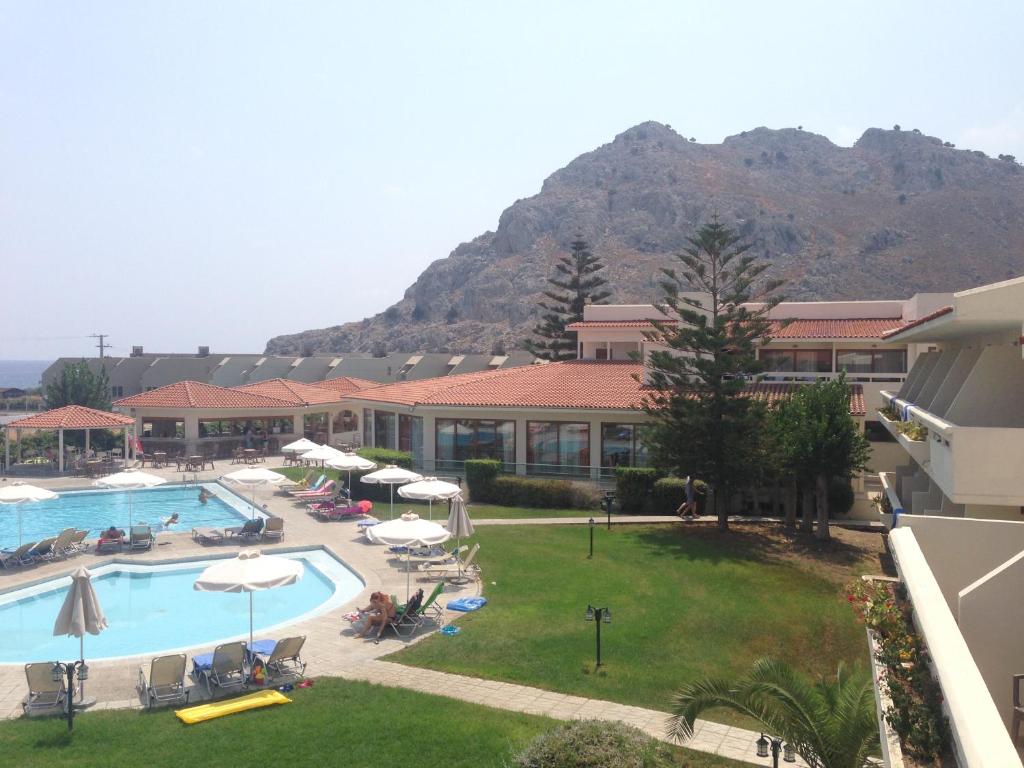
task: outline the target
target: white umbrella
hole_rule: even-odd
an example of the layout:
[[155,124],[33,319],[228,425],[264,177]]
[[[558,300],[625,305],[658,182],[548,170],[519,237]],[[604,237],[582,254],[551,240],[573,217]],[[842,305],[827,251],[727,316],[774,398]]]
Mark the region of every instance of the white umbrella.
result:
[[223,479],[252,489],[252,504],[251,517],[255,516],[256,502],[255,497],[257,488],[271,485],[275,486],[285,482],[288,478],[277,472],[263,468],[248,467],[222,476]]
[[129,491],[128,497],[129,501],[129,528],[132,524],[132,497],[131,490],[158,486],[167,482],[164,478],[133,469],[129,469],[124,471],[100,478],[94,481],[93,485],[104,488],[125,489]]
[[[64,635],[78,637],[80,641],[80,658],[84,663],[84,633],[97,635],[108,625],[92,584],[90,572],[84,568],[78,568],[71,576],[72,582],[54,625],[53,636]],[[84,684],[80,690],[80,698],[84,701]]]
[[282,447],[281,452],[307,452],[319,447],[318,444],[304,437]]
[[249,629],[249,647],[253,645],[253,592],[292,584],[302,577],[304,570],[303,564],[297,559],[263,555],[259,551],[241,552],[237,557],[210,566],[203,571],[194,583],[194,589],[198,591],[240,593],[248,591],[250,616]]
[[342,471],[346,471],[348,476],[348,490],[350,497],[352,496],[351,474],[353,470],[362,471],[375,469],[377,465],[373,462],[360,456],[355,453],[344,453],[339,457],[326,461],[326,466]]
[[389,519],[393,517],[393,507],[394,485],[401,485],[422,480],[422,476],[409,470],[392,465],[388,465],[381,469],[360,477],[361,482],[372,484],[385,484],[390,486],[390,506]]
[[[456,547],[461,546],[461,538],[472,536],[475,531],[464,500],[460,494],[454,498],[452,502],[451,509],[447,524],[447,529],[451,535],[457,539]],[[461,578],[461,558],[459,561],[460,575]]]
[[[367,529],[366,536],[371,542],[395,546],[433,546],[444,542],[451,538],[451,533],[439,524],[422,520],[416,513],[409,512],[394,520],[382,523]],[[407,600],[409,599],[411,562],[407,548]]]
[[432,501],[437,500],[445,500],[454,498],[461,493],[461,488],[455,484],[440,480],[435,477],[426,477],[422,480],[398,487],[398,494],[404,498],[423,500],[428,500],[428,518],[432,520]]
[[[20,482],[16,482],[12,484],[0,487],[0,504],[20,504],[57,499],[58,494],[46,489]],[[22,546],[22,510],[19,505],[18,512],[18,527],[19,539],[18,546]]]
[[320,445],[313,449],[301,454],[301,458],[307,461],[322,462],[338,458],[343,455],[343,452],[328,445]]

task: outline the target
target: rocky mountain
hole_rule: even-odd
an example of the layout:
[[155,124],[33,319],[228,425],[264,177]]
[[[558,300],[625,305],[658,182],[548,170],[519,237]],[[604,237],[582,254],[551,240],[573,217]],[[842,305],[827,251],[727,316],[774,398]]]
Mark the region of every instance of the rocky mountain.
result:
[[868,129],[852,148],[837,147],[825,137],[798,129],[753,129],[711,145],[689,141],[666,125],[650,122],[633,127],[551,175],[536,196],[516,202],[501,214],[496,231],[481,234],[430,265],[397,303],[374,317],[329,328],[276,337],[267,343],[267,353],[405,350],[479,352],[519,346],[535,324],[538,299],[554,262],[579,232],[605,264],[614,303],[648,303],[658,298],[659,267],[672,265],[687,236],[716,212],[772,263],[772,273],[789,279],[784,294],[793,300],[903,298],[915,292],[956,290],[1024,274],[1024,169],[1009,156],[995,159],[913,131]]

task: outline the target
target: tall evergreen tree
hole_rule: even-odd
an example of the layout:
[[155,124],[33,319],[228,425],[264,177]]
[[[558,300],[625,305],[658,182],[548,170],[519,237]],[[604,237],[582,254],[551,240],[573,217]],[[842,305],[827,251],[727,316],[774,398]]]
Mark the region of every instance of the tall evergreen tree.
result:
[[605,266],[592,254],[586,241],[577,234],[577,239],[572,242],[570,254],[559,258],[555,266],[556,273],[547,280],[554,288],[543,292],[547,300],[539,303],[543,311],[540,322],[534,329],[535,338],[524,342],[525,348],[537,357],[554,361],[576,359],[577,333],[567,330],[565,326],[583,319],[583,309],[587,303],[600,303],[612,294],[601,287],[607,284],[607,280],[598,274]]
[[78,362],[66,364],[58,380],[49,384],[45,391],[45,398],[48,408],[56,408],[68,405],[80,405],[101,410],[111,410],[111,393],[108,374],[102,363],[94,373],[87,360],[83,359]]
[[755,350],[770,334],[769,312],[781,299],[773,295],[782,282],[762,278],[769,265],[746,253],[749,247],[729,228],[716,218],[701,227],[678,258],[683,270],[664,269],[663,298],[659,307],[669,320],[656,322],[649,339],[665,347],[649,352],[648,365],[653,392],[645,409],[653,421],[646,440],[655,464],[703,479],[709,486],[720,530],[727,530],[731,494],[758,473],[759,445],[766,417],[764,407],[743,392],[750,378],[762,369]]

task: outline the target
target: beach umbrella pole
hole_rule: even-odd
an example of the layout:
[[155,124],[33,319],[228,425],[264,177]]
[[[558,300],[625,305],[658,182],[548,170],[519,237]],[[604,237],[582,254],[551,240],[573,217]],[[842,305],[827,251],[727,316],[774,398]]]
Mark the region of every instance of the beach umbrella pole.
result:
[[249,609],[250,617],[249,625],[250,623],[249,632],[249,648],[251,652],[253,645],[253,592],[249,590]]
[[389,483],[390,496],[390,500],[389,519],[393,519],[393,507],[394,485]]

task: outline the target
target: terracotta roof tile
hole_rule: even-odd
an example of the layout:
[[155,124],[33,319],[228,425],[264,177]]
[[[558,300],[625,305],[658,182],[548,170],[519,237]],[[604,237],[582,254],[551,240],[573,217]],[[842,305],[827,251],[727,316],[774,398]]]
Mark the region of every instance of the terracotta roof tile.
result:
[[381,386],[380,382],[373,381],[354,377],[343,376],[312,383],[311,386],[327,389],[344,395],[358,390]]
[[[598,329],[605,328],[638,328],[653,329],[654,325],[652,321],[647,319],[641,320],[596,321],[579,321],[566,325],[566,330]],[[677,320],[667,319],[660,322],[667,325],[672,325],[679,324]]]
[[783,326],[779,322],[774,323],[771,332],[772,339],[824,339],[828,338],[845,339],[865,338],[874,339],[882,338],[884,333],[902,325],[902,318],[882,318],[846,319],[796,319]]
[[6,426],[14,428],[57,429],[84,429],[117,428],[134,424],[133,418],[105,411],[90,408],[78,405],[69,405],[30,416],[11,422]]
[[882,335],[882,338],[889,338],[909,329],[916,327],[950,313],[954,310],[953,306],[945,306],[911,322],[905,324],[900,327],[892,329]]
[[279,378],[275,378],[231,388],[237,391],[266,396],[279,400],[283,400],[295,405],[313,405],[338,402],[341,398],[341,393],[306,383]]
[[226,388],[194,381],[183,381],[115,401],[114,405],[121,407],[158,408],[280,408],[294,405],[294,402],[234,388]]

